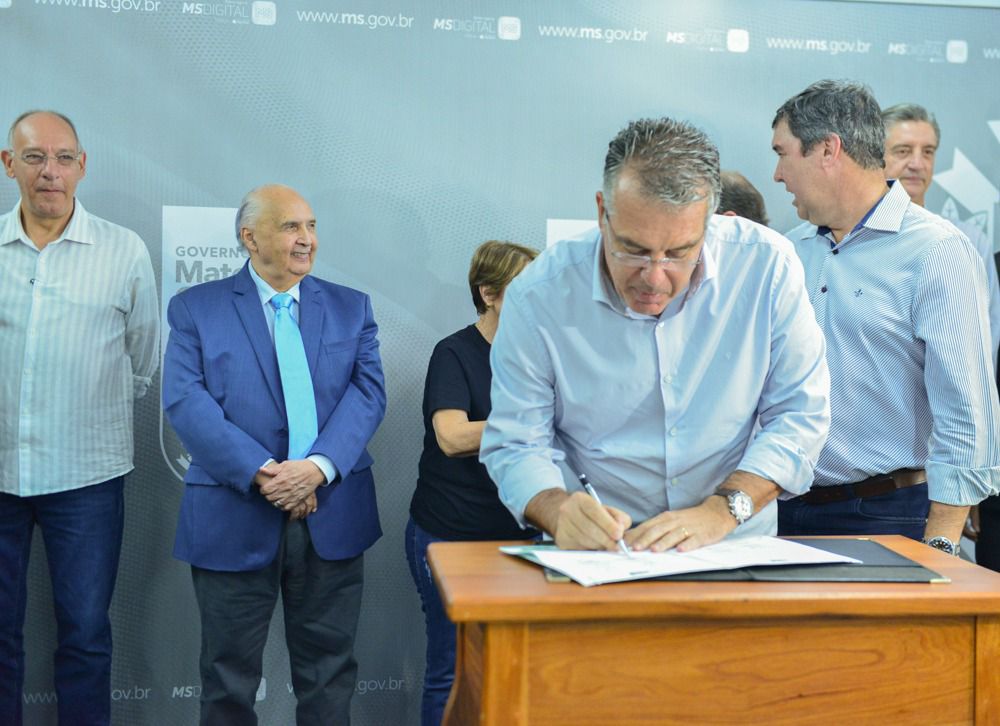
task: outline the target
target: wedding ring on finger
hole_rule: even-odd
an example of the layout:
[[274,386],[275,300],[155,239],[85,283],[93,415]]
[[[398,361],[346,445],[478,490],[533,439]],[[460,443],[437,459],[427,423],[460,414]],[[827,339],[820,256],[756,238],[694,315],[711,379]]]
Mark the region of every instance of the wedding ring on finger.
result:
[[690,533],[689,532],[686,528],[682,527],[682,534],[684,539],[686,539],[690,537]]
[[282,502],[281,500],[277,500],[274,502],[274,506],[279,509],[282,508]]

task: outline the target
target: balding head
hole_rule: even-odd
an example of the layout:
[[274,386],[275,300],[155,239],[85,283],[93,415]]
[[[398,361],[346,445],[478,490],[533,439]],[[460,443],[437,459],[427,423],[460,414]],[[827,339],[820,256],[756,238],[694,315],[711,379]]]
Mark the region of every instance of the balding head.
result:
[[74,210],[75,188],[85,174],[86,156],[81,150],[74,126],[66,116],[53,111],[29,111],[19,116],[11,126],[8,135],[9,148],[0,152],[6,174],[17,182],[21,196],[21,217],[25,230],[36,245],[43,245],[57,238],[66,227]]
[[14,140],[15,132],[22,123],[36,116],[47,116],[52,120],[56,120],[60,121],[67,126],[74,139],[77,151],[82,151],[78,135],[74,124],[69,117],[56,111],[48,110],[30,110],[17,117],[11,125],[8,132],[8,148],[14,149]]
[[282,185],[273,184],[254,188],[242,200],[236,219],[237,236],[249,252],[254,270],[277,291],[282,292],[297,284],[311,269],[318,245],[315,216],[308,202],[292,188]]

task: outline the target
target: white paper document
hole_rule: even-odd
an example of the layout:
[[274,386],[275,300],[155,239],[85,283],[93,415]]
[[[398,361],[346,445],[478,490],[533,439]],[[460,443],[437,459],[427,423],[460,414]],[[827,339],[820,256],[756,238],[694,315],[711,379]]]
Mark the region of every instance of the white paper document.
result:
[[636,552],[629,556],[617,553],[605,552],[561,550],[549,547],[521,546],[506,546],[500,548],[504,553],[526,557],[544,566],[562,573],[584,586],[626,581],[669,575],[767,565],[794,565],[844,563],[861,564],[860,560],[836,554],[787,540],[765,536],[752,536],[727,540],[689,552],[682,553],[672,550],[660,553]]

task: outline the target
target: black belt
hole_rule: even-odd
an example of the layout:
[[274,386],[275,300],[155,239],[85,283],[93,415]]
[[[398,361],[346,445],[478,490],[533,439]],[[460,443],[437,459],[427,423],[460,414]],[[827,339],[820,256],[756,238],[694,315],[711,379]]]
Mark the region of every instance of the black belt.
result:
[[926,483],[926,475],[925,470],[900,469],[890,473],[874,476],[859,482],[830,486],[815,486],[808,492],[795,499],[811,504],[824,504],[878,496],[890,493],[896,490]]

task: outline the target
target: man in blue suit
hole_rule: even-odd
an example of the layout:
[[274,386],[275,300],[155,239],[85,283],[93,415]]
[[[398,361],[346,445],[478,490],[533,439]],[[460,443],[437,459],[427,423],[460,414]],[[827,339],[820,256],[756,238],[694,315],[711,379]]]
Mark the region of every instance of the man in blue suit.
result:
[[202,623],[201,674],[201,724],[257,724],[253,702],[261,677],[263,652],[276,597],[281,591],[299,725],[348,724],[357,668],[352,651],[362,594],[363,552],[381,536],[368,445],[384,414],[386,398],[372,307],[366,294],[309,276],[317,248],[316,219],[308,203],[291,188],[274,185],[257,188],[245,196],[236,219],[236,232],[251,258],[236,276],[190,287],[170,300],[167,317],[171,328],[163,369],[163,406],[170,422],[191,455],[173,555],[190,563]]

